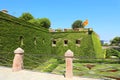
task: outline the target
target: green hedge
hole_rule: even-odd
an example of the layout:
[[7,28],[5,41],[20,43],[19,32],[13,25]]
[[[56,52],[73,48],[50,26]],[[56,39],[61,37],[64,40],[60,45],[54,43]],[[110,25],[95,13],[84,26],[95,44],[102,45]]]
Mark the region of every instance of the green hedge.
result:
[[[31,24],[24,21],[22,21],[16,18],[6,14],[3,14],[1,11],[0,13],[0,29],[1,33],[0,40],[1,38],[1,43],[0,47],[2,52],[13,52],[13,50],[20,46],[20,36],[23,36],[24,44],[22,47],[28,54],[28,52],[39,53],[50,53],[51,42],[50,39],[51,36],[49,35],[48,30],[43,29],[39,28],[35,27],[37,26],[31,25]],[[37,45],[34,45],[34,38],[36,38]]]
[[92,34],[92,37],[93,47],[96,54],[96,58],[105,58],[104,54],[105,56],[105,54],[103,50],[102,49],[102,48],[99,37],[94,31]]
[[73,63],[99,63],[112,64],[119,64],[120,63],[120,59],[76,59],[78,60],[73,60]]
[[110,58],[112,56],[116,56],[116,58],[120,58],[120,52],[118,50],[112,49],[106,49],[106,58]]
[[[81,58],[81,59],[98,58],[103,58],[102,52],[102,48],[100,44],[99,39],[96,37],[98,36],[93,33],[89,34],[80,32],[58,32],[56,33],[50,33],[52,34],[52,38],[56,40],[56,46],[53,46],[52,49],[52,53],[54,53],[56,55],[60,56],[64,56],[65,52],[69,49],[74,52],[74,56],[77,57]],[[64,40],[68,40],[68,45],[66,46],[64,46]],[[76,40],[80,40],[80,46],[77,46],[76,44]]]
[[40,71],[43,72],[51,72],[58,66],[59,62],[58,63],[57,59],[52,59],[54,58],[50,59],[44,63],[40,65],[36,68],[34,70]]
[[[41,28],[38,28],[38,26],[37,25],[34,25],[30,23],[18,19],[19,19],[7,14],[4,14],[4,13],[0,12],[0,30],[1,32],[0,32],[0,56],[2,56],[4,58],[0,59],[1,65],[4,65],[5,64],[5,65],[8,64],[10,67],[12,62],[6,60],[6,55],[8,60],[9,59],[12,60],[13,59],[13,52],[16,48],[20,47],[23,48],[25,50],[25,55],[28,55],[24,57],[24,60],[25,60],[25,68],[30,68],[30,69],[37,66],[37,65],[40,65],[36,63],[37,62],[37,60],[35,60],[36,58],[41,58],[38,60],[39,62],[42,62],[43,60],[42,59],[46,59],[46,60],[43,61],[45,62],[47,59],[51,58],[49,56],[51,55],[51,39],[50,38],[51,38],[51,35],[49,33],[47,29],[41,27]],[[22,36],[23,37],[23,43],[24,45],[21,46],[20,36]],[[26,57],[31,56],[31,55],[34,57],[35,57],[35,58],[33,58],[32,57],[29,59],[29,58]],[[36,45],[34,44],[34,40],[36,38]],[[30,66],[34,66],[30,68]],[[11,54],[8,54],[8,53],[11,53]],[[6,61],[6,63],[4,61]],[[29,64],[29,67],[28,67]],[[3,53],[5,53],[3,54]],[[40,55],[38,56],[38,55]],[[33,61],[35,61],[33,62]],[[12,56],[11,56],[12,55]],[[37,55],[37,56],[36,56]],[[40,57],[39,57],[40,56]],[[31,59],[31,60],[30,59]],[[35,66],[34,65],[35,65]]]

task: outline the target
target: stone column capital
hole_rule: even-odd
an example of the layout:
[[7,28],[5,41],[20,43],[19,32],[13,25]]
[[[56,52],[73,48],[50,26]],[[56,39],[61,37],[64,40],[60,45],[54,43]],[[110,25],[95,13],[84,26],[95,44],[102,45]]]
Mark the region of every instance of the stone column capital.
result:
[[65,57],[68,58],[72,58],[74,55],[72,51],[71,50],[67,50],[65,53]]
[[19,47],[15,50],[14,51],[15,55],[17,53],[23,54],[24,52],[25,51],[21,48]]

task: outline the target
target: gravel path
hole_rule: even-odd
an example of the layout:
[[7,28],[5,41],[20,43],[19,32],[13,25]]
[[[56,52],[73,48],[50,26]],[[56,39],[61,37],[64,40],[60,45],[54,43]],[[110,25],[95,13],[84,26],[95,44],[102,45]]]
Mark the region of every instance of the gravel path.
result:
[[[34,72],[32,71],[24,70],[16,72],[12,72],[12,69],[10,68],[4,67],[0,67],[0,80],[65,80],[64,76],[60,75],[51,74],[47,73]],[[73,80],[100,80],[98,79],[92,79],[88,78],[74,77]]]

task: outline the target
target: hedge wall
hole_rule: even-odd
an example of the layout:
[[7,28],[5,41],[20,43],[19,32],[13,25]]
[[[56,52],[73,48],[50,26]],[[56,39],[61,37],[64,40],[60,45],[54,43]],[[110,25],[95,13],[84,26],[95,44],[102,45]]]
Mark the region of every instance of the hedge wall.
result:
[[[64,56],[64,53],[69,49],[73,51],[75,56],[75,57],[83,59],[96,58],[100,58],[102,57],[101,53],[102,55],[102,49],[99,42],[96,42],[99,40],[95,34],[91,33],[92,34],[88,34],[81,32],[59,32],[55,33],[51,33],[52,35],[53,40],[56,40],[56,46],[53,46],[52,49],[52,53],[53,53],[57,56]],[[77,46],[76,44],[76,40],[80,40],[80,46]],[[64,46],[64,40],[68,40],[68,42],[67,46]],[[97,49],[98,48],[100,49]]]
[[96,58],[105,58],[105,54],[106,54],[102,49],[102,48],[99,38],[95,32],[93,32],[92,35],[93,47],[96,54]]
[[[47,29],[32,24],[19,19],[13,16],[0,12],[0,51],[0,65],[11,66],[13,57],[14,57],[13,51],[17,48],[20,47],[24,49],[25,50],[24,61],[25,68],[32,69],[42,64],[47,60],[54,57],[58,59],[64,59],[64,55],[67,50],[69,49],[73,51],[76,58],[82,59],[99,58],[105,58],[103,57],[104,55],[100,43],[99,39],[93,31],[93,33],[89,31],[87,32],[89,33],[83,32],[61,32],[49,33]],[[56,40],[56,46],[53,46],[51,47],[52,40]],[[66,46],[64,40],[68,40],[68,42]],[[77,44],[76,40],[79,40],[79,42],[77,42],[81,44]]]
[[[32,54],[33,57],[38,57],[36,58],[41,57],[39,58],[43,57],[44,59],[49,58],[49,57],[51,54],[51,39],[50,41],[51,36],[48,31],[47,29],[40,27],[42,28],[38,28],[38,26],[36,25],[34,25],[30,23],[20,20],[19,19],[7,14],[5,14],[1,12],[0,13],[0,57],[4,60],[7,55],[8,57],[8,59],[11,60],[13,59],[13,55],[14,55],[13,52],[16,48],[21,47],[25,50],[25,57],[26,55],[25,60],[29,61],[27,59],[28,56],[29,58]],[[23,40],[23,45],[21,45],[21,40]],[[34,58],[31,57],[30,59],[34,61]],[[30,63],[24,63],[27,65]],[[41,62],[44,60],[40,59],[42,60]],[[2,62],[1,59],[0,62]],[[10,56],[11,54],[12,56]],[[9,64],[9,61],[8,62]]]

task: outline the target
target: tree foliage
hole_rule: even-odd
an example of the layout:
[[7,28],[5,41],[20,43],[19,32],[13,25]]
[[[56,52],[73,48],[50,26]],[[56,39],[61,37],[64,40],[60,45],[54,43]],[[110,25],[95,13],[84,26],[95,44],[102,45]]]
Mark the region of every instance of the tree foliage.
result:
[[112,41],[111,39],[111,45],[120,46],[120,37],[116,37],[114,38],[113,39]]
[[34,18],[30,13],[24,13],[18,18],[26,21],[32,20],[30,19],[34,19]]
[[73,30],[75,28],[84,28],[83,24],[82,26],[82,21],[80,20],[75,20],[77,21],[73,22],[72,26]]
[[48,28],[51,26],[51,23],[49,19],[47,18],[39,18],[35,19],[30,13],[24,13],[18,18],[26,21],[27,21],[33,24],[37,25],[41,27]]
[[49,19],[47,18],[38,18],[36,21],[38,25],[45,28],[49,28],[51,25],[51,23]]
[[29,22],[37,25],[41,27],[48,28],[51,26],[51,23],[49,19],[47,18],[39,18],[37,19],[33,19],[29,20]]
[[37,19],[32,19],[27,22],[29,22],[33,24],[37,24],[38,26],[38,22]]

